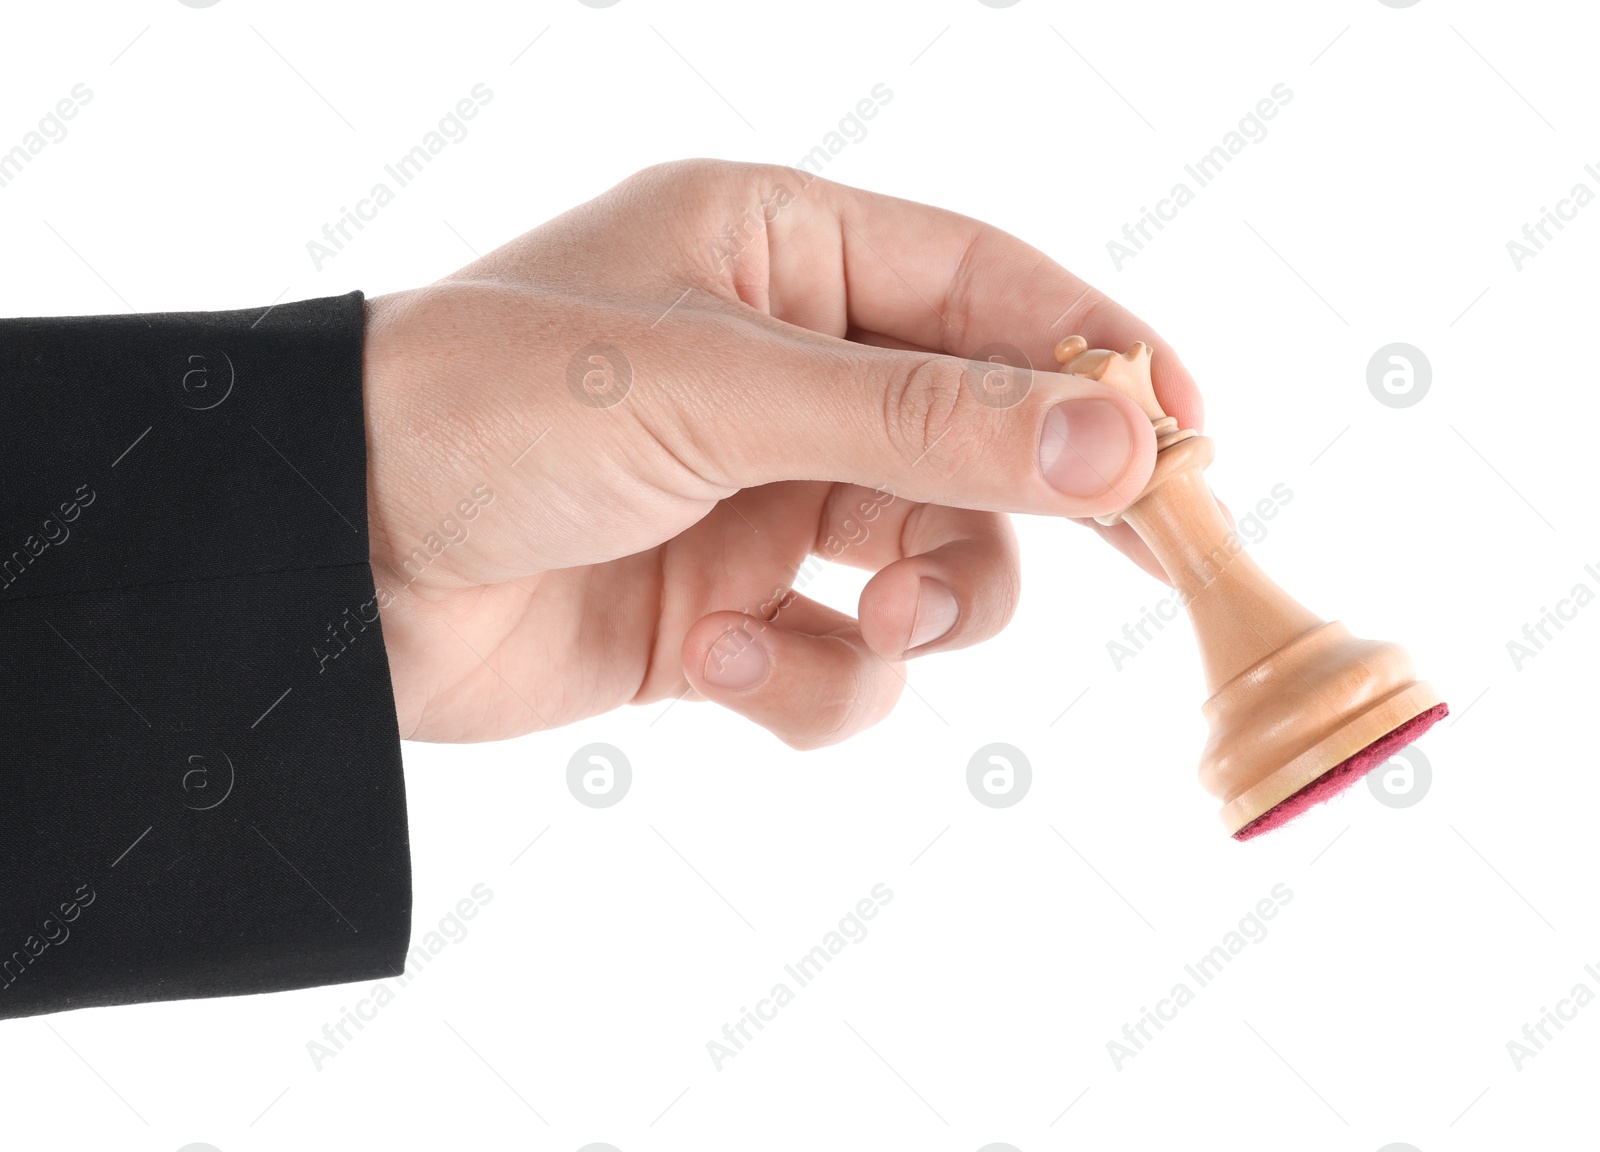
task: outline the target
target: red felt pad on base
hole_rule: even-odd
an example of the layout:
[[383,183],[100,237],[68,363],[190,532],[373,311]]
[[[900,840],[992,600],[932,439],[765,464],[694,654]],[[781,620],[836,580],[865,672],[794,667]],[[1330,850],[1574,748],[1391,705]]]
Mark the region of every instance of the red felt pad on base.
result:
[[1234,833],[1233,838],[1239,841],[1247,840],[1282,826],[1316,805],[1322,803],[1350,787],[1400,749],[1412,743],[1448,713],[1448,704],[1440,703],[1406,722],[1320,776]]

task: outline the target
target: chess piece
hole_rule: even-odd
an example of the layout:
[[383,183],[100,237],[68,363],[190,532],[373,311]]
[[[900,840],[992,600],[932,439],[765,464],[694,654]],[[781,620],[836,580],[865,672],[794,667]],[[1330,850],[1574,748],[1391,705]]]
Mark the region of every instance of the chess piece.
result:
[[1222,802],[1221,819],[1234,839],[1245,840],[1275,828],[1353,784],[1449,713],[1433,686],[1415,678],[1411,657],[1397,644],[1356,638],[1341,623],[1324,621],[1284,592],[1249,556],[1210,492],[1202,471],[1214,457],[1214,441],[1178,424],[1159,407],[1150,377],[1151,349],[1141,342],[1125,353],[1088,348],[1084,338],[1072,335],[1057,345],[1055,355],[1063,371],[1097,380],[1136,401],[1150,418],[1157,440],[1157,461],[1147,487],[1126,509],[1097,519],[1108,526],[1126,519],[1161,562],[1191,620],[1201,652],[1210,697],[1201,709],[1211,728],[1199,769],[1201,785]]

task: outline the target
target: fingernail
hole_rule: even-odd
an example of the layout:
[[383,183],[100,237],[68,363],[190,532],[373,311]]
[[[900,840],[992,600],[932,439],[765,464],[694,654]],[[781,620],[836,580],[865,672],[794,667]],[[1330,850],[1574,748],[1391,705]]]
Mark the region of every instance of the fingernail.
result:
[[1128,466],[1134,447],[1131,430],[1121,409],[1110,401],[1099,399],[1067,400],[1051,409],[1044,422],[1039,448],[1040,463],[1045,477],[1054,488],[1070,496],[1085,497],[1094,496],[1109,490]]
[[729,690],[743,690],[757,683],[767,672],[769,661],[765,650],[753,634],[742,629],[734,629],[725,634],[712,647],[707,655],[703,671],[706,681],[713,686]]
[[959,616],[959,606],[955,596],[948,586],[937,580],[924,578],[919,581],[919,592],[908,650],[913,649],[941,638],[953,628]]

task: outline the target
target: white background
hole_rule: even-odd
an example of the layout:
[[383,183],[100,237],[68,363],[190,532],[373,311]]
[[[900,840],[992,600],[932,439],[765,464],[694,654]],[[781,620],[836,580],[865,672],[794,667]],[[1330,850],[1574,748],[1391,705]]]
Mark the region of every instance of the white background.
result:
[[[1600,965],[1593,827],[1599,793],[1592,733],[1600,607],[1589,606],[1519,671],[1506,644],[1600,565],[1593,501],[1597,207],[1584,210],[1518,271],[1505,245],[1600,163],[1590,18],[1579,4],[1383,3],[861,3],[458,3],[434,8],[229,0],[195,11],[174,0],[8,5],[0,33],[0,147],[9,148],[80,81],[94,98],[0,196],[0,315],[235,307],[424,284],[650,163],[692,155],[794,163],[880,82],[894,98],[825,171],[829,178],[961,210],[1012,230],[1123,301],[1180,348],[1207,395],[1213,487],[1239,513],[1283,483],[1292,493],[1252,553],[1295,597],[1360,634],[1402,641],[1455,710],[1423,743],[1433,785],[1411,808],[1384,807],[1365,786],[1264,840],[1234,844],[1195,779],[1204,689],[1193,640],[1180,621],[1117,670],[1106,645],[1164,591],[1076,526],[1024,521],[1025,596],[1015,625],[983,648],[914,663],[910,691],[887,723],[841,747],[802,755],[709,704],[658,705],[499,745],[406,747],[419,939],[480,882],[494,898],[389,1007],[318,1071],[306,1046],[371,986],[68,1013],[0,1025],[0,1088],[9,1145],[171,1150],[201,1140],[219,1149],[478,1146],[573,1150],[601,1140],[619,1149],[1211,1147],[1326,1150],[1592,1148],[1600,1007],[1588,1006],[1518,1071],[1506,1044]],[[321,272],[305,246],[480,81],[495,93],[469,129]],[[1119,272],[1105,245],[1281,82],[1294,96],[1255,142]],[[717,1071],[705,1047],[880,882],[894,900],[743,1052]],[[1120,1071],[1106,1048],[1279,883],[1294,895],[1254,943]],[[1432,390],[1408,409],[1380,405],[1366,385],[1368,358],[1394,340],[1417,345],[1432,364]],[[635,782],[614,808],[584,808],[565,786],[568,757],[595,740],[623,750]],[[995,740],[1027,754],[1034,784],[1011,808],[981,806],[964,783],[968,757]],[[851,606],[861,575],[830,572],[807,590]]]

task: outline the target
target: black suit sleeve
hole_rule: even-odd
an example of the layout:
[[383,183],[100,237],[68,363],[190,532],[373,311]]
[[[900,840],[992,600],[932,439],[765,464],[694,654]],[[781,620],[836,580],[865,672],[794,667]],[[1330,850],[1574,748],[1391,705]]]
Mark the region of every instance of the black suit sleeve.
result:
[[362,375],[363,298],[358,293],[261,309],[210,313],[0,320],[0,1019],[95,1005],[273,991],[398,974],[404,965],[411,910],[409,850],[398,732],[368,550]]

